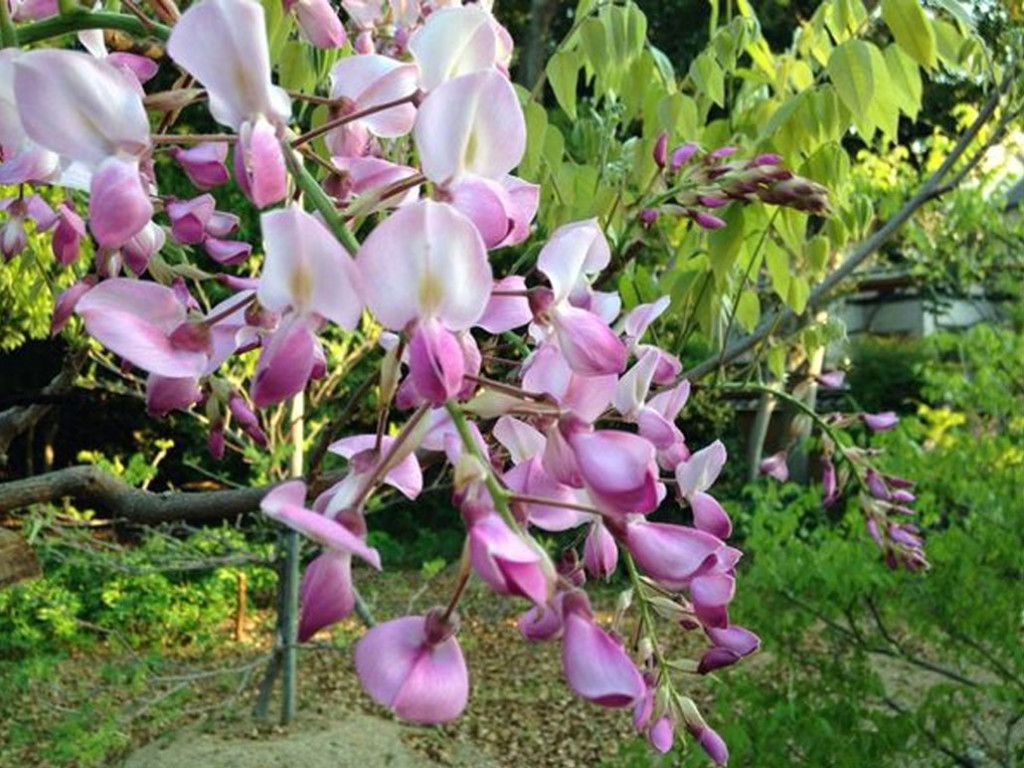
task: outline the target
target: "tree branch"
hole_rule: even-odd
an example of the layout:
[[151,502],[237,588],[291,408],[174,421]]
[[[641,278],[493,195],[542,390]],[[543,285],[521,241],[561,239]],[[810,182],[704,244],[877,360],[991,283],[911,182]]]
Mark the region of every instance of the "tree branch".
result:
[[[829,301],[830,292],[873,254],[921,207],[948,189],[941,186],[943,178],[947,176],[987,122],[991,119],[1002,98],[1014,83],[1018,68],[1014,66],[992,94],[975,119],[964,133],[940,167],[930,176],[896,214],[856,247],[836,270],[826,276],[810,294],[803,314],[799,316],[788,307],[765,315],[754,331],[726,347],[723,352],[716,354],[683,373],[683,377],[692,381],[703,377],[746,353],[775,332],[785,336],[798,330],[814,312]],[[963,174],[958,174],[955,178],[957,183],[962,180]],[[977,161],[972,158],[970,165]]]
[[135,488],[97,466],[86,465],[71,467],[27,478],[0,484],[0,514],[38,503],[59,502],[65,498],[100,507],[112,515],[137,523],[152,524],[174,521],[211,522],[253,512],[272,485],[238,489],[198,492],[174,492],[156,493]]

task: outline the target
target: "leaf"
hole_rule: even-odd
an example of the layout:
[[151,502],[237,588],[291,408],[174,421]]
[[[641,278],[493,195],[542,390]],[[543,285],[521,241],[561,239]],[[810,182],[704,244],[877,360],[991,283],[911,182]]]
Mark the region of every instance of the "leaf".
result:
[[960,64],[960,51],[963,44],[964,38],[954,25],[941,19],[932,19],[932,25],[936,40],[938,57],[944,62],[952,66]]
[[808,281],[802,276],[794,275],[790,281],[788,295],[786,302],[796,315],[800,315],[805,311],[810,291]]
[[698,111],[696,103],[692,98],[680,93],[673,93],[661,99],[657,106],[657,121],[659,128],[689,141],[698,139],[700,134],[699,128]]
[[937,65],[935,32],[930,24],[926,15],[917,0],[882,0],[882,15],[896,42],[906,53],[923,66],[930,69]]
[[709,51],[705,51],[692,62],[689,72],[690,77],[698,91],[704,94],[719,106],[724,106],[724,76],[722,70]]
[[741,293],[736,309],[735,318],[742,328],[748,332],[752,331],[760,320],[761,310],[760,302],[756,291],[746,290]]
[[537,181],[540,177],[540,170],[539,165],[544,146],[544,139],[547,128],[547,114],[544,108],[536,102],[530,101],[524,108],[527,136],[527,148],[518,171],[525,179]]
[[829,254],[829,243],[828,238],[822,235],[816,235],[807,244],[804,252],[806,260],[812,274],[817,275],[823,274],[827,265]]
[[727,275],[738,257],[744,241],[744,215],[743,210],[739,205],[733,204],[727,209],[722,218],[726,222],[725,226],[711,232],[708,237],[708,247],[712,269],[715,275],[716,283],[724,287]]
[[935,5],[945,10],[956,19],[965,27],[972,30],[975,28],[975,20],[965,6],[958,0],[931,0]]
[[921,107],[922,91],[922,82],[918,65],[901,49],[895,45],[890,45],[883,51],[890,82],[897,94],[901,110],[912,120],[916,120]]
[[576,120],[576,107],[578,75],[580,66],[580,60],[577,52],[566,50],[560,50],[553,55],[549,61],[546,68],[547,76],[559,105],[571,119]]
[[888,68],[884,57],[879,49],[873,44],[868,44],[871,60],[872,71],[875,84],[875,91],[870,114],[873,121],[891,141],[895,142],[897,138],[900,112],[900,101],[899,96],[888,75]]
[[773,289],[780,298],[784,300],[788,297],[791,273],[789,262],[789,256],[785,249],[781,247],[771,239],[767,239],[764,246],[765,256],[765,261]]
[[872,59],[870,45],[860,40],[848,40],[834,49],[828,63],[827,70],[841,101],[845,104],[854,116],[866,114],[871,107],[871,103],[874,96],[875,86],[872,68]]

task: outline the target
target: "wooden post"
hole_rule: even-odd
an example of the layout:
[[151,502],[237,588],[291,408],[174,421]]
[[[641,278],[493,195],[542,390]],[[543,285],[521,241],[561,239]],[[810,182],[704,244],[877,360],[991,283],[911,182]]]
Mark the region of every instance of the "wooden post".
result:
[[0,528],[0,589],[23,580],[40,576],[42,571],[37,558],[31,548],[21,535],[9,530]]

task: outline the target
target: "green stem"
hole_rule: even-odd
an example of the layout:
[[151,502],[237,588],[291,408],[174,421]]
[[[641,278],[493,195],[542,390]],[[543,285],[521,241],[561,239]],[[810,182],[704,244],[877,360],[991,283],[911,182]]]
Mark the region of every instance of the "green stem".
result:
[[[76,9],[66,13],[22,26],[17,30],[16,43],[8,43],[5,31],[4,38],[4,45],[17,44],[26,45],[73,32],[91,29],[111,29],[120,31],[139,37],[156,37],[165,42],[170,36],[171,28],[155,22],[150,26],[145,25],[136,16],[111,12],[95,12],[82,9]],[[0,9],[0,20],[5,13]]]
[[303,164],[296,156],[286,140],[282,144],[282,149],[288,168],[300,189],[305,193],[306,197],[323,217],[325,223],[349,253],[354,256],[359,248],[359,242],[348,228],[344,220],[336,208],[334,203]]
[[78,8],[76,0],[58,0],[58,4],[59,14],[62,16],[67,16],[74,13]]
[[482,466],[487,470],[485,484],[494,504],[496,510],[510,528],[517,532],[522,532],[508,504],[509,494],[497,481],[488,458],[483,456],[469,428],[466,418],[459,405],[453,401],[448,401],[445,406],[467,451],[481,462]]
[[7,0],[0,0],[0,48],[7,47],[15,47],[19,44],[18,33],[13,24]]
[[720,384],[716,387],[732,391],[752,391],[769,394],[795,407],[811,418],[832,441],[836,445],[838,454],[849,464],[853,474],[862,490],[868,491],[867,483],[857,470],[856,464],[846,453],[847,446],[839,437],[839,433],[811,407],[799,399],[779,388],[754,382],[736,385],[728,384]]
[[667,672],[668,666],[663,656],[657,637],[654,623],[638,570],[630,553],[624,551],[624,558],[633,588],[634,594],[640,605],[642,624],[650,640],[655,660],[659,668],[659,674],[671,688],[671,680]]

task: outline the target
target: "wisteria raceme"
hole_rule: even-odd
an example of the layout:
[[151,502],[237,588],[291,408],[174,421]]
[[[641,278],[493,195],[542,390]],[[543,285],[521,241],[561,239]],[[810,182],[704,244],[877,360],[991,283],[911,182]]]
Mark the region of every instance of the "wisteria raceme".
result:
[[[671,305],[668,296],[624,310],[621,296],[598,283],[613,261],[607,236],[598,219],[571,222],[546,235],[529,274],[501,274],[488,252],[527,241],[542,198],[540,187],[514,175],[527,146],[525,115],[508,75],[512,41],[485,4],[342,0],[348,30],[325,0],[283,0],[307,40],[317,47],[338,48],[351,38],[355,52],[332,64],[327,97],[296,94],[326,105],[323,126],[310,129],[284,89],[275,84],[263,6],[255,0],[200,0],[187,7],[172,29],[166,52],[227,134],[190,138],[169,133],[178,112],[161,112],[159,133],[150,129],[151,64],[108,54],[101,36],[85,35],[87,52],[50,49],[0,52],[0,182],[24,184],[22,193],[1,203],[0,246],[6,260],[23,252],[29,231],[53,228],[52,249],[61,265],[80,268],[92,233],[94,262],[56,301],[52,331],[61,332],[75,314],[93,340],[146,376],[146,409],[155,416],[199,406],[208,421],[211,453],[224,454],[232,425],[259,446],[267,444],[261,411],[305,391],[310,381],[335,373],[329,342],[340,330],[379,334],[381,427],[376,434],[350,435],[329,446],[348,463],[344,474],[311,502],[301,479],[277,485],[261,501],[264,514],[323,547],[301,579],[300,642],[355,610],[353,557],[380,569],[380,554],[366,543],[368,501],[386,485],[414,500],[424,488],[420,461],[449,465],[467,540],[457,588],[449,606],[375,625],[357,642],[354,664],[364,688],[375,701],[416,723],[437,723],[459,716],[469,701],[469,674],[459,643],[458,601],[473,572],[496,593],[528,601],[518,626],[527,642],[559,642],[565,681],[580,697],[606,707],[633,708],[636,727],[662,753],[687,731],[718,765],[727,762],[727,746],[702,718],[664,655],[663,631],[689,632],[705,644],[694,659],[673,662],[703,674],[735,663],[759,649],[758,636],[729,619],[741,552],[725,542],[733,534],[730,516],[710,492],[728,457],[720,440],[693,451],[677,422],[691,394],[679,358],[653,341],[652,327]],[[822,214],[829,206],[823,188],[793,175],[774,154],[743,160],[732,146],[709,151],[661,133],[652,151],[658,174],[636,214],[649,229],[680,216],[707,230],[726,225],[714,212],[726,206],[770,203]],[[903,518],[913,497],[902,480],[879,475],[852,446],[826,445],[826,500],[840,495],[832,456],[862,468],[868,529],[892,561],[923,568],[920,532]],[[622,567],[633,588],[610,627],[599,621],[585,593],[587,575],[606,580]],[[212,190],[230,182],[230,167],[241,191],[261,211],[259,244],[233,239],[241,212],[218,210]],[[163,195],[155,148],[170,144],[168,156],[197,190],[194,196]],[[258,355],[247,393],[223,371],[226,360]],[[538,533],[574,532],[558,552],[546,550]],[[863,420],[875,432],[894,427],[894,416],[878,413]],[[767,459],[763,471],[783,480],[786,454]],[[56,211],[34,189],[65,187]],[[330,156],[321,158],[310,144],[321,136]],[[306,160],[328,169],[318,184]],[[390,415],[402,423],[397,432],[385,430]],[[21,3],[17,19],[37,16]]]

